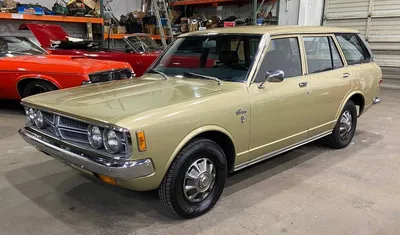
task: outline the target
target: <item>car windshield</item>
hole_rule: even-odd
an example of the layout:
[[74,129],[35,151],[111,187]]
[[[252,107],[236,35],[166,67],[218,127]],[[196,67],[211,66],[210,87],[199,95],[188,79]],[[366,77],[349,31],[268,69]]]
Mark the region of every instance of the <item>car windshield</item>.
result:
[[150,52],[162,50],[162,49],[154,40],[149,37],[145,35],[134,35],[136,36],[131,36],[126,38],[129,44],[137,51],[141,53],[148,52]]
[[40,47],[36,45],[29,40],[23,37],[1,36],[0,37],[0,57],[11,57],[27,55],[42,55],[47,53]]
[[259,44],[261,40],[261,35],[220,34],[210,35],[189,36],[176,39],[174,42],[160,59],[151,69],[161,72],[167,75],[181,78],[187,76],[199,78],[216,78],[222,81],[238,82],[242,82],[246,81],[248,72],[251,66],[258,49]]

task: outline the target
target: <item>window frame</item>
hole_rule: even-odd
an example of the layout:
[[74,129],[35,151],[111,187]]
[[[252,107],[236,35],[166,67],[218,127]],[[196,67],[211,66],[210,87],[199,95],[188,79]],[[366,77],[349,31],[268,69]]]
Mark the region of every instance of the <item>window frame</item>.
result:
[[[339,44],[335,35],[335,33],[303,33],[299,36],[301,37],[302,49],[303,47],[302,53],[304,57],[305,69],[306,70],[304,75],[311,75],[308,70],[308,66],[306,52],[305,48],[304,37],[331,37],[332,40],[339,54],[340,58],[342,61],[343,65],[342,67],[326,71],[324,72],[329,72],[335,70],[344,68],[348,66],[347,60],[345,58],[342,50]],[[314,74],[318,74],[316,73],[311,73]]]
[[251,78],[251,79],[249,83],[250,84],[256,83],[254,84],[261,83],[255,81],[258,73],[260,73],[261,68],[260,67],[263,62],[264,61],[268,51],[269,47],[274,39],[275,39],[296,38],[298,42],[300,56],[301,74],[298,76],[294,77],[290,77],[290,78],[294,78],[306,75],[306,69],[304,61],[305,57],[303,52],[304,50],[304,44],[302,43],[302,39],[300,34],[293,34],[275,35],[271,35],[267,34],[265,35],[269,36],[265,44],[256,69],[255,73]]
[[[302,52],[304,55],[304,61],[306,65],[306,73],[305,75],[317,74],[319,73],[328,72],[336,70],[341,69],[348,66],[347,61],[344,56],[343,51],[342,51],[336,38],[335,34],[331,33],[332,34],[326,33],[322,33],[324,34],[302,34],[301,37],[302,42],[303,46],[303,50]],[[330,46],[330,40],[332,40],[333,44],[335,47],[338,53],[342,63],[342,66],[338,68],[333,68],[329,70],[313,73],[309,73],[309,69],[305,44],[304,38],[308,38],[309,37],[319,37],[328,38],[328,42]],[[332,53],[332,49],[329,45],[329,49],[331,60],[332,66],[333,64],[333,60],[332,62],[333,57]]]
[[[357,65],[369,63],[375,61],[374,56],[371,50],[364,39],[362,37],[360,33],[334,33],[334,39],[336,40],[341,52],[343,53],[343,57],[345,60],[347,65],[349,66],[353,65]],[[368,58],[364,60],[357,63],[352,63],[350,64],[347,60],[345,56],[342,48],[337,38],[339,36],[355,36],[356,38],[356,39],[361,46],[364,54],[368,54],[367,55]]]

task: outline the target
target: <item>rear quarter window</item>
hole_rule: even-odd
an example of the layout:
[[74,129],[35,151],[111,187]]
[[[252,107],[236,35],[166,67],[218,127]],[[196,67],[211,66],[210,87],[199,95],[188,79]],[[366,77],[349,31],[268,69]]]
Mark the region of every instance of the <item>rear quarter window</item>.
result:
[[358,34],[336,34],[336,37],[342,50],[347,61],[349,65],[359,64],[364,63],[370,62],[372,56],[364,43],[361,39]]

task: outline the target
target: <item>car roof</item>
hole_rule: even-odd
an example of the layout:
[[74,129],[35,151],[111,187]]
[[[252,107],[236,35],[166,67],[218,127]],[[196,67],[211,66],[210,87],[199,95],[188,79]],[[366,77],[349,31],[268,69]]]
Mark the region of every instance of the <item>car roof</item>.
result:
[[317,26],[273,26],[243,26],[233,27],[219,28],[209,29],[201,31],[196,31],[183,34],[180,36],[191,36],[207,34],[254,34],[258,35],[267,34],[273,35],[292,34],[317,33],[359,33],[357,30],[348,28],[339,27]]

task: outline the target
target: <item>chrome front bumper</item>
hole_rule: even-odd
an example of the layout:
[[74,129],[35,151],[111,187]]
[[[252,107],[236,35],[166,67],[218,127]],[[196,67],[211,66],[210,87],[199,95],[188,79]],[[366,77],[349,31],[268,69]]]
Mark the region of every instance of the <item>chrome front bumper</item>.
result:
[[122,180],[126,180],[148,176],[154,173],[154,167],[151,159],[146,159],[131,161],[111,160],[99,159],[87,157],[82,154],[78,154],[60,147],[64,145],[56,146],[57,140],[49,140],[44,138],[26,128],[20,128],[18,132],[25,141],[35,147],[40,151],[62,162],[67,165],[71,165],[93,173],[99,174]]

